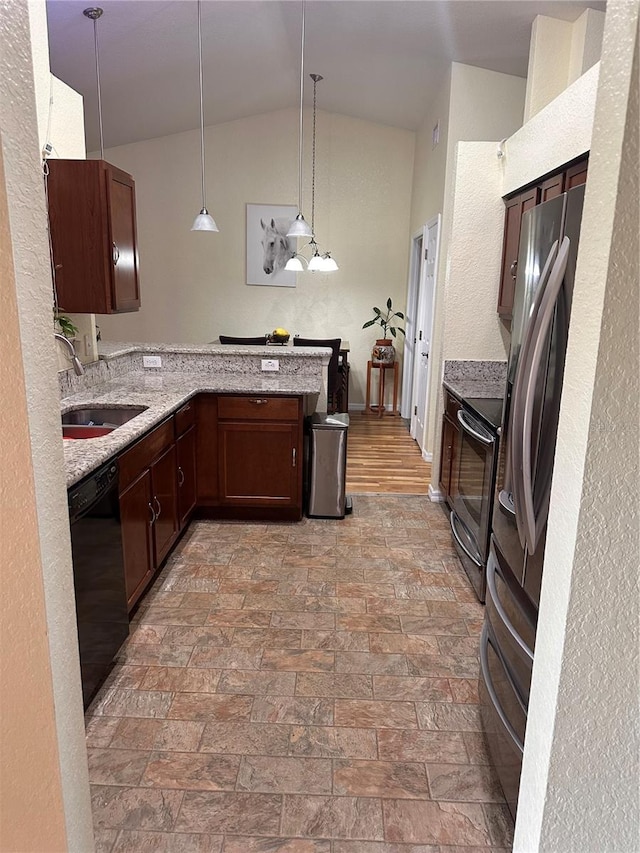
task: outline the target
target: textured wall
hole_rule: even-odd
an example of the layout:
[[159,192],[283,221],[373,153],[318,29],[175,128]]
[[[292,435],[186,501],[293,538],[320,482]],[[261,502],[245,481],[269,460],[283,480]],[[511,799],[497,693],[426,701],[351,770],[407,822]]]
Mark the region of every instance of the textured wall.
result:
[[[403,309],[406,289],[411,182],[413,170],[414,133],[319,111],[317,120],[316,233],[321,246],[331,249],[341,269],[330,275],[299,273],[297,288],[245,285],[245,203],[295,204],[297,199],[297,111],[287,110],[206,128],[208,205],[220,229],[220,234],[191,233],[189,228],[200,205],[198,132],[180,134],[108,150],[105,157],[133,174],[136,182],[142,297],[142,310],[133,314],[98,318],[104,339],[121,340],[207,342],[221,334],[260,334],[279,326],[308,337],[342,337],[351,341],[351,402],[363,402],[367,362],[377,333],[361,326],[372,315],[371,308],[392,296],[395,305]],[[305,115],[306,136],[304,214],[310,220],[310,115]]]
[[[425,443],[427,452],[433,453],[432,481],[434,488],[437,483],[442,405],[441,376],[444,359],[459,355],[448,355],[444,326],[449,297],[446,284],[452,251],[459,262],[472,264],[477,258],[470,251],[467,256],[464,240],[459,241],[457,231],[453,227],[453,211],[456,205],[461,212],[467,203],[474,204],[473,197],[478,192],[494,208],[499,196],[493,198],[481,188],[485,179],[483,166],[478,169],[475,185],[456,186],[456,147],[460,141],[493,139],[497,141],[515,132],[521,126],[525,91],[525,80],[454,62],[452,66],[451,97],[450,101],[444,198],[443,198],[440,252],[437,274],[433,340],[431,354],[433,368],[429,378]],[[471,299],[461,304],[460,324],[466,329],[475,322],[474,334],[479,346],[464,350],[474,352],[474,359],[494,359],[502,346],[501,332],[489,310],[478,313],[475,301]],[[495,240],[492,245],[487,245],[483,251],[491,265],[494,261],[494,254],[501,252]],[[495,163],[488,161],[487,172],[490,183]],[[480,207],[480,217],[475,227],[484,227]],[[473,293],[473,282],[467,282],[467,286]],[[493,303],[497,300],[497,280]]]
[[24,354],[24,373],[38,522],[39,547],[46,604],[47,632],[51,663],[64,812],[69,850],[88,851],[93,848],[78,656],[63,455],[60,438],[59,405],[55,353],[51,337],[51,283],[44,197],[40,164],[27,0],[5,0],[0,8],[0,118],[17,300],[21,349]]
[[608,852],[635,853],[640,847],[640,818],[638,806],[638,695],[638,599],[639,507],[638,266],[638,13],[638,0],[608,3],[592,146],[574,294],[553,484],[529,718],[514,851]]
[[534,19],[532,28],[527,79],[527,92],[524,116],[527,121],[558,96],[566,87],[569,80],[569,74],[573,28],[570,22],[540,15]]

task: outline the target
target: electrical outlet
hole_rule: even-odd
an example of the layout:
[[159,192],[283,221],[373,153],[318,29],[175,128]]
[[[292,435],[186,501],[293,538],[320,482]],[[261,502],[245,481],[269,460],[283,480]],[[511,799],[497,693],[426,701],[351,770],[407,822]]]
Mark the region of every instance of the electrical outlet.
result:
[[279,359],[261,359],[261,370],[264,372],[275,372],[279,371]]
[[162,365],[162,361],[160,356],[143,356],[143,368],[160,368]]

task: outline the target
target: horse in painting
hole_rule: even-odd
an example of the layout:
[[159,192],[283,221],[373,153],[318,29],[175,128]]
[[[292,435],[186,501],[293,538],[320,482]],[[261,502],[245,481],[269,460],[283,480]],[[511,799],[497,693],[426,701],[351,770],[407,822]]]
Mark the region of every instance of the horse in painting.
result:
[[282,270],[289,259],[294,255],[295,251],[292,247],[290,240],[287,236],[287,232],[290,225],[290,220],[282,218],[271,218],[270,222],[266,224],[262,218],[260,221],[263,233],[262,240],[263,252],[263,272],[268,275],[275,274]]

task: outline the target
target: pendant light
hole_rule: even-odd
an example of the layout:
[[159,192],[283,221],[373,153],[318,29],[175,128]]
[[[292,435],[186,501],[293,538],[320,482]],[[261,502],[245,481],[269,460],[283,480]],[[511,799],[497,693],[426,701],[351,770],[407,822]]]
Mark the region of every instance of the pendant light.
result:
[[203,96],[203,76],[202,43],[201,6],[201,0],[197,0],[198,26],[199,70],[200,110],[200,127],[201,161],[202,203],[202,208],[200,212],[196,217],[190,231],[199,231],[218,232],[219,230],[214,220],[209,213],[206,206],[205,169],[204,113]]
[[94,35],[94,46],[96,73],[97,101],[99,125],[100,145],[100,159],[104,161],[103,125],[102,118],[101,90],[100,79],[99,56],[99,50],[97,21],[103,14],[103,9],[99,7],[90,7],[83,10],[83,15],[93,21]]
[[[323,79],[322,75],[312,73],[310,76],[314,83],[313,104],[312,158],[311,222],[312,236],[308,245],[311,251],[311,257],[307,264],[307,269],[312,272],[333,272],[339,269],[338,265],[328,251],[321,254],[315,238],[315,175],[316,153],[316,128],[317,106],[317,83]],[[303,254],[297,253],[285,264],[285,271],[304,271],[302,262],[304,258]]]
[[302,213],[302,185],[303,181],[302,174],[303,144],[303,103],[304,81],[304,55],[305,33],[305,0],[302,0],[301,46],[300,77],[299,129],[299,158],[298,189],[298,213],[291,225],[287,233],[286,237],[312,237],[313,233],[312,229],[306,221]]

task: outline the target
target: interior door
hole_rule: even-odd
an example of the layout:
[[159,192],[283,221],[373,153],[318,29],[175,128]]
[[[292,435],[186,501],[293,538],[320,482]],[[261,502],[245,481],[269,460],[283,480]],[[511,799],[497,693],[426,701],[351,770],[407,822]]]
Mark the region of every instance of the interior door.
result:
[[440,222],[440,214],[425,225],[423,242],[424,248],[421,273],[418,312],[417,335],[412,401],[411,434],[416,440],[421,450],[425,451],[425,430],[427,419],[427,407],[430,372],[430,361],[433,327],[433,321]]
[[414,364],[415,354],[417,347],[417,317],[422,268],[424,232],[424,228],[413,235],[410,254],[410,265],[404,326],[405,332],[403,355],[403,373],[401,403],[401,416],[405,419],[410,420],[412,416],[412,407]]

